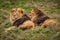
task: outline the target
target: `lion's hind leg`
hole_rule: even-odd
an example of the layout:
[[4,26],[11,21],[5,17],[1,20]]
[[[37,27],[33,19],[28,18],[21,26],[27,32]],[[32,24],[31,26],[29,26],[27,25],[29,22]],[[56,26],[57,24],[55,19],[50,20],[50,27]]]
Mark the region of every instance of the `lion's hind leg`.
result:
[[23,24],[18,27],[21,29],[25,29],[34,28],[35,26],[33,22],[29,20],[23,23]]
[[58,24],[57,22],[51,19],[49,19],[45,21],[41,26],[42,27],[50,25],[55,26],[59,25]]

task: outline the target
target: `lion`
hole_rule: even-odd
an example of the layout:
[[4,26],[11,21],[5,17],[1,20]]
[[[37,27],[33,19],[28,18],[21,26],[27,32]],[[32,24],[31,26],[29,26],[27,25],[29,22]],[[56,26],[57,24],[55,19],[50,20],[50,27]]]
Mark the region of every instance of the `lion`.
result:
[[32,8],[31,14],[30,12],[29,16],[31,19],[35,24],[37,26],[46,27],[44,26],[51,25],[56,26],[57,24],[57,22],[56,21],[52,19],[48,16],[45,14],[40,10],[38,8],[34,8],[33,10]]
[[10,19],[9,17],[11,24],[12,24],[18,19],[22,17],[23,15],[23,9],[19,8],[13,8],[11,11],[10,15]]
[[13,26],[7,29],[8,30],[15,29],[16,28],[25,29],[34,28],[35,26],[33,22],[31,20],[27,15],[28,14],[24,13],[24,10],[20,8],[14,8],[11,10],[10,17],[10,21],[12,25]]

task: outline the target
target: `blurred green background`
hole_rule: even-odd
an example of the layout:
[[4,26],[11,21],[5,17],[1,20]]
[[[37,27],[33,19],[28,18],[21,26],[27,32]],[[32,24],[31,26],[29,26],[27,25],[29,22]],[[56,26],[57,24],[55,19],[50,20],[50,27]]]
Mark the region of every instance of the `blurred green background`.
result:
[[31,30],[32,29],[22,30],[18,29],[9,31],[8,32],[4,32],[4,29],[10,27],[11,25],[11,23],[9,21],[9,15],[12,8],[21,8],[25,9],[26,13],[28,14],[32,9],[36,7],[40,9],[42,11],[48,15],[53,19],[57,21],[59,24],[60,22],[60,0],[0,0],[0,40],[60,40],[60,27],[59,26],[57,27],[47,26],[47,28],[41,28],[39,27],[35,29]]

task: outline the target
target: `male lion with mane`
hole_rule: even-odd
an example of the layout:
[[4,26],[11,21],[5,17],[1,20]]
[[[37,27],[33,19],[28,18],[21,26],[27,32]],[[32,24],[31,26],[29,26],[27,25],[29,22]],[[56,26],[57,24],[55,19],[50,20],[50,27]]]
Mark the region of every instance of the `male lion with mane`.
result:
[[35,24],[35,25],[43,27],[47,27],[45,26],[50,25],[56,26],[57,24],[57,22],[49,17],[40,10],[38,8],[34,8],[34,10],[33,8],[30,14],[31,21],[32,20]]
[[19,8],[14,8],[11,10],[10,17],[10,21],[12,25],[12,27],[7,28],[6,31],[9,30],[17,28],[24,29],[34,28],[36,26],[34,24],[29,17],[25,14],[23,9]]

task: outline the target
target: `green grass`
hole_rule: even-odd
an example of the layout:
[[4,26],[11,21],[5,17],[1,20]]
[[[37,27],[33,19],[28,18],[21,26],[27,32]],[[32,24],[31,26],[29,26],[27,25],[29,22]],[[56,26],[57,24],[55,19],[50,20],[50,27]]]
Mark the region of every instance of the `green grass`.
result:
[[9,16],[11,9],[16,7],[17,9],[18,7],[21,8],[26,9],[24,10],[28,13],[27,14],[35,7],[39,8],[40,10],[47,14],[53,19],[55,19],[59,24],[60,22],[60,4],[59,0],[54,0],[56,1],[52,0],[33,0],[33,1],[36,5],[36,6],[33,4],[31,0],[14,0],[16,1],[12,0],[0,0],[0,40],[60,40],[60,25],[56,27],[52,26],[50,26],[50,25],[45,28],[37,27],[36,28],[32,30],[32,29],[23,30],[16,28],[18,29],[7,31],[9,32],[4,32],[4,29],[7,28],[11,26],[11,23],[9,21]]
[[11,30],[7,32],[1,32],[0,36],[0,40],[2,39],[3,40],[55,40],[59,39],[60,40],[60,31],[56,31],[59,29],[52,27],[48,26],[50,27],[44,28],[38,27],[38,28],[31,30],[33,29],[23,30],[18,29],[14,30]]

